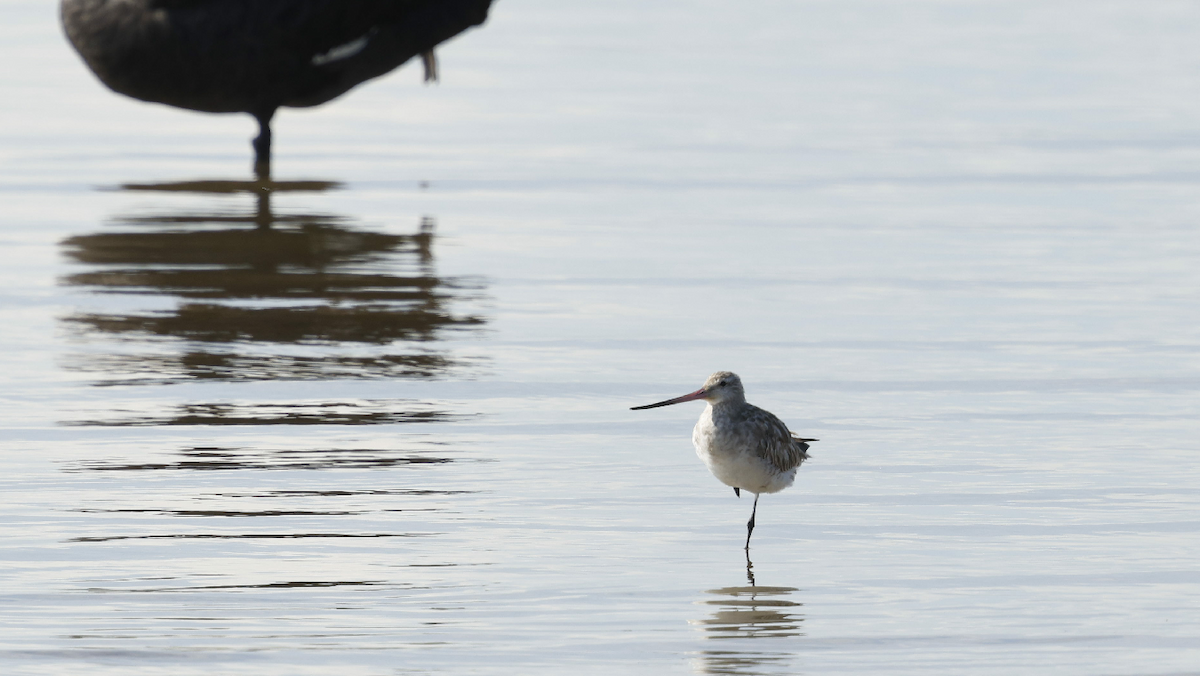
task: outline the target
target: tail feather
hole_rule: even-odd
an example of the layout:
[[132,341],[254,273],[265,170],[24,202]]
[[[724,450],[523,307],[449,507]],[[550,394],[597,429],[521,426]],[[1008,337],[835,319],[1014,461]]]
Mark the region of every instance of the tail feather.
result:
[[819,440],[817,439],[800,437],[789,431],[790,434],[793,440],[797,442],[796,446],[798,447],[799,453],[799,461],[801,463],[809,458],[810,454],[807,452],[809,448],[808,442],[814,442]]

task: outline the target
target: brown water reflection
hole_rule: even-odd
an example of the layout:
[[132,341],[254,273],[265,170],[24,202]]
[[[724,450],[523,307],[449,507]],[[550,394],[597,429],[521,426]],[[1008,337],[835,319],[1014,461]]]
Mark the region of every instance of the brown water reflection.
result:
[[427,405],[409,400],[386,400],[382,401],[293,403],[285,404],[243,404],[221,403],[179,404],[159,414],[141,412],[127,417],[90,420],[66,421],[61,424],[72,426],[100,426],[123,427],[199,425],[360,425],[443,422],[463,418],[461,415],[431,408]]
[[[692,622],[705,630],[707,638],[716,639],[784,638],[802,636],[801,627],[804,617],[797,612],[804,604],[786,598],[798,589],[790,587],[752,585],[710,589],[706,593],[719,597],[704,601],[705,605],[718,607],[711,616]],[[793,660],[793,654],[785,651],[731,649],[701,651],[697,666],[698,672],[706,674],[741,674],[779,673],[778,668],[787,666]]]
[[361,514],[361,511],[295,510],[269,510],[247,511],[211,510],[174,510],[152,509],[78,509],[73,511],[84,513],[116,514],[121,513],[146,514],[156,514],[168,516],[189,517],[228,517],[291,516],[336,516]]
[[[454,461],[448,457],[376,448],[320,449],[270,449],[195,447],[178,451],[182,459],[169,462],[84,461],[67,466],[67,471],[156,471],[291,470],[362,469],[410,465],[446,464]],[[321,491],[285,491],[280,493],[293,496],[308,495],[395,494],[395,491]],[[256,493],[253,497],[269,497]],[[417,493],[411,490],[403,494]]]
[[[124,190],[197,193],[228,201],[228,195],[249,194],[255,196],[252,210],[194,210],[119,217],[112,222],[124,231],[76,235],[61,242],[65,256],[89,268],[62,278],[62,283],[96,293],[148,297],[148,305],[172,299],[175,307],[76,312],[64,318],[65,325],[86,336],[103,335],[154,347],[149,351],[74,354],[65,360],[66,368],[102,376],[98,384],[165,383],[193,380],[314,380],[338,378],[433,377],[467,363],[434,346],[446,331],[478,329],[486,321],[477,314],[457,312],[452,305],[478,299],[484,287],[480,280],[437,277],[432,250],[436,222],[430,217],[423,218],[415,234],[399,235],[348,226],[340,216],[315,213],[276,214],[270,201],[273,193],[330,190],[340,186],[332,182],[193,181],[189,182],[122,186]],[[321,353],[337,346],[353,346],[336,354]]]
[[402,495],[406,496],[419,495],[455,495],[475,493],[476,491],[466,490],[399,489],[395,490],[374,489],[352,490],[338,490],[275,490],[247,493],[215,493],[214,495],[222,497],[243,498],[247,497],[258,498],[282,498],[324,496],[333,496],[338,497],[368,495]]
[[432,533],[342,533],[321,532],[323,533],[195,533],[140,535],[90,536],[71,538],[67,542],[105,542],[129,540],[230,540],[332,538],[348,538],[352,539],[369,538],[393,538],[424,537],[436,534]]
[[[480,299],[484,286],[477,280],[439,278],[434,265],[435,222],[426,216],[411,235],[367,229],[337,215],[275,211],[273,194],[339,188],[333,182],[196,182],[122,186],[122,190],[180,194],[192,207],[115,218],[102,230],[63,239],[60,250],[77,266],[60,282],[88,294],[84,308],[61,319],[75,339],[76,351],[62,360],[65,369],[96,376],[96,385],[178,385],[201,381],[245,383],[251,381],[437,377],[470,364],[441,343],[452,332],[479,330],[485,319],[462,308]],[[239,436],[237,442],[189,439],[181,449],[137,442],[118,447],[117,457],[97,458],[88,453],[61,466],[64,472],[104,472],[105,482],[131,489],[74,510],[87,515],[87,530],[65,540],[74,543],[197,541],[214,542],[404,538],[438,535],[427,529],[414,533],[394,524],[399,512],[435,512],[445,506],[416,505],[402,496],[445,496],[473,491],[374,488],[393,479],[377,471],[443,467],[460,460],[447,445],[424,434],[391,434],[313,440],[307,426],[403,425],[447,422],[465,418],[442,405],[411,399],[338,397],[310,385],[288,388],[283,399],[260,399],[263,390],[237,385],[237,396],[207,398],[211,388],[163,388],[151,396],[99,397],[101,410],[86,408],[61,424],[74,427],[176,428],[175,435],[213,435],[222,427]],[[233,490],[228,482],[259,481],[264,471],[336,470],[320,478],[289,476],[288,481],[319,483],[320,490]],[[303,587],[369,583],[365,582],[294,582],[287,578],[260,584],[197,588]],[[158,479],[193,487],[145,498],[143,487]],[[191,484],[190,472],[233,472],[247,476],[217,476]],[[260,504],[263,498],[291,498],[288,503]]]
[[[161,384],[189,380],[244,381],[279,380],[318,380],[392,377],[409,378],[430,378],[464,363],[442,354],[431,353],[391,354],[363,357],[230,354],[195,350],[172,355],[139,354],[73,355],[64,360],[64,366],[75,371],[101,374],[109,379],[95,384]],[[123,374],[121,381],[111,380]]]
[[783,598],[798,590],[791,587],[751,586],[740,586],[710,590],[706,592],[723,598],[706,600],[704,604],[719,607],[711,617],[695,622],[707,631],[709,638],[745,638],[799,636],[803,617],[795,613],[803,604]]
[[348,581],[294,581],[258,584],[195,585],[187,586],[159,587],[139,589],[119,588],[104,588],[90,587],[86,591],[90,593],[150,593],[173,592],[195,592],[229,590],[246,590],[292,588],[323,588],[348,586],[352,587],[363,586],[397,586],[388,582],[377,580],[363,581],[352,580]]

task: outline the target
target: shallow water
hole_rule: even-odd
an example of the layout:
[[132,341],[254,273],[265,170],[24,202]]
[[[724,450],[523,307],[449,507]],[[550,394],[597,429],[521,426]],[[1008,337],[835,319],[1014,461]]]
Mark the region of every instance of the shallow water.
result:
[[[1184,674],[1200,665],[1200,473],[1196,461],[1200,391],[1198,41],[1200,10],[1191,3],[849,2],[572,5],[499,0],[487,25],[441,49],[443,83],[424,88],[410,66],[327,106],[277,117],[275,179],[268,198],[249,181],[251,121],[137,103],[103,91],[64,43],[46,3],[6,1],[4,99],[2,115],[3,491],[0,664],[6,674],[261,673],[943,673]],[[762,498],[749,569],[741,545],[750,504],[708,475],[688,442],[699,404],[632,413],[627,408],[692,391],[715,369],[738,371],[751,399],[817,442],[791,490]]]

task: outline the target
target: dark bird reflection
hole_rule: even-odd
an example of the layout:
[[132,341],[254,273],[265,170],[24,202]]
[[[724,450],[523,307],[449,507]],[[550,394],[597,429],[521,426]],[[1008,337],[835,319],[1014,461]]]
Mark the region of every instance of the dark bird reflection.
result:
[[709,638],[746,638],[799,636],[803,617],[796,613],[803,604],[785,598],[798,589],[790,587],[752,586],[740,586],[709,590],[705,592],[721,598],[705,600],[705,605],[718,607],[711,617],[697,622],[707,633]]
[[192,533],[145,535],[89,536],[70,538],[66,542],[107,542],[125,540],[267,540],[317,538],[391,538],[424,537],[430,533],[333,533],[329,532],[313,533],[289,533]]
[[[116,593],[120,594],[137,593],[168,593],[231,590],[291,589],[300,588],[320,588],[374,586],[387,586],[388,582],[382,581],[339,580],[335,581],[292,581],[257,584],[193,585],[179,586],[162,586],[139,589],[91,587],[86,590],[90,593]],[[170,580],[175,578],[167,577],[161,579]],[[100,538],[93,541],[105,541]]]
[[465,416],[432,408],[423,403],[409,400],[352,402],[329,401],[281,404],[246,404],[216,403],[183,404],[172,407],[159,414],[139,414],[123,418],[107,418],[100,420],[63,421],[64,426],[85,426],[131,427],[245,425],[362,425],[445,422],[462,418]]
[[[454,461],[450,457],[385,449],[368,448],[332,449],[264,449],[247,448],[193,447],[178,451],[179,458],[166,462],[131,462],[108,460],[89,460],[67,466],[65,471],[110,471],[125,472],[170,471],[288,470],[367,469],[412,465],[446,464]],[[446,491],[376,491],[273,491],[270,495],[254,494],[253,497],[356,495],[400,495],[451,494]]]
[[[166,383],[202,379],[231,381],[399,377],[428,378],[466,364],[433,345],[449,331],[478,329],[485,322],[479,315],[455,311],[455,306],[478,300],[484,287],[478,280],[441,278],[434,271],[434,219],[425,217],[414,234],[399,235],[353,227],[334,214],[274,212],[271,196],[281,193],[323,191],[340,187],[332,182],[196,181],[147,185],[124,185],[123,190],[201,194],[227,201],[251,194],[255,206],[248,210],[194,210],[119,217],[113,221],[121,230],[73,236],[61,242],[65,255],[87,268],[62,279],[65,284],[104,294],[147,297],[147,309],[100,311],[72,313],[64,323],[86,335],[105,335],[120,339],[121,349],[75,355],[67,360],[67,368],[101,375],[101,384]],[[174,307],[163,308],[162,296],[174,301]],[[148,348],[129,350],[131,342]]]
[[[798,589],[790,587],[751,585],[728,587],[705,591],[716,598],[706,599],[703,604],[716,607],[709,617],[694,621],[694,625],[701,626],[709,639],[744,639],[779,638],[803,636],[802,628],[803,616],[798,613],[803,604],[787,598]],[[760,650],[736,649],[701,651],[698,666],[702,674],[763,674],[784,672],[794,657],[790,652],[769,649],[765,647]]]

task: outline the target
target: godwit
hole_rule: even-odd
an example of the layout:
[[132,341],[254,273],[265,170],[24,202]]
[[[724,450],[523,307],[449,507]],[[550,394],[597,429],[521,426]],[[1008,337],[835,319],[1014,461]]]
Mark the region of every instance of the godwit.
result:
[[774,415],[747,402],[740,378],[732,372],[719,371],[709,377],[702,388],[690,394],[648,405],[635,407],[630,410],[641,410],[702,399],[708,403],[693,431],[693,441],[697,454],[718,480],[732,487],[738,497],[742,488],[755,494],[754,506],[747,528],[746,551],[755,525],[757,502],[760,494],[777,492],[792,485],[798,468],[807,457],[808,443],[818,439],[801,438],[790,432],[785,424]]
[[385,74],[419,54],[424,61],[426,81],[436,79],[434,47],[486,19],[491,0],[61,0],[61,16],[67,36],[93,73],[110,89],[134,98],[205,112],[245,112],[254,116],[260,124],[260,135],[254,140],[256,173],[263,178],[269,177],[271,138],[270,122],[279,106],[306,107],[325,103],[364,81]]

